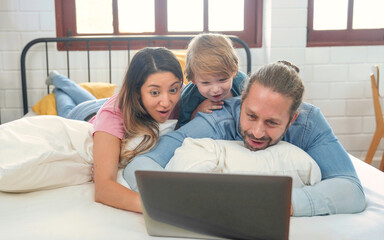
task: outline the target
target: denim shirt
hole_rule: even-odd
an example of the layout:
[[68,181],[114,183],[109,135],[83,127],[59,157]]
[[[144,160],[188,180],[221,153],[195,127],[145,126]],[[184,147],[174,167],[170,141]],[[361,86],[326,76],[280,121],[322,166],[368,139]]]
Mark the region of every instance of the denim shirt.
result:
[[[319,165],[322,175],[322,181],[315,185],[292,189],[292,203],[294,216],[309,216],[342,213],[356,213],[365,210],[365,196],[359,179],[349,156],[334,134],[330,126],[318,108],[307,103],[302,103],[299,109],[299,115],[293,123],[287,130],[282,140],[292,143],[307,152]],[[241,101],[240,96],[225,101],[223,108],[212,113],[198,113],[194,119],[179,129],[161,137],[157,145],[149,152],[134,158],[124,171],[124,177],[132,189],[137,191],[136,180],[134,176],[134,170],[163,170],[177,148],[181,146],[185,137],[198,138],[209,137],[213,139],[234,140],[243,140],[239,130],[240,109]]]

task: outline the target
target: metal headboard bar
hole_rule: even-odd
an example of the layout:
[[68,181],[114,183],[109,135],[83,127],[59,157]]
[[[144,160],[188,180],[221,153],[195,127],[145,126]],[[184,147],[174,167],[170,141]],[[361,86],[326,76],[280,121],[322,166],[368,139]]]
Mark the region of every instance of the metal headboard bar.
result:
[[[111,41],[108,41],[109,53],[109,69],[112,69],[111,60]],[[109,83],[113,82],[112,81],[112,71],[109,71]]]
[[[45,42],[45,46],[46,60],[46,73],[48,77],[49,74],[49,65],[48,50],[48,44],[49,43]],[[49,94],[49,85],[47,85],[47,91]]]
[[66,49],[67,63],[67,75],[69,79],[70,77],[70,71],[69,56],[69,42],[66,42]]
[[[155,40],[163,41],[167,41],[169,49],[171,45],[171,41],[179,40],[184,41],[190,41],[195,35],[167,35],[163,36],[155,35],[139,35],[135,36],[131,35],[132,36],[97,36],[75,37],[44,38],[35,39],[31,41],[23,48],[21,56],[21,79],[22,89],[23,105],[24,115],[28,112],[27,84],[26,69],[26,57],[27,53],[32,46],[39,43],[45,43],[46,47],[47,75],[49,74],[48,51],[47,43],[52,42],[60,42],[65,43],[67,55],[67,74],[70,78],[69,50],[69,43],[76,42],[86,42],[87,46],[88,76],[88,82],[91,79],[90,74],[90,58],[89,53],[90,49],[89,42],[108,42],[109,52],[109,81],[111,82],[112,75],[111,70],[112,63],[111,52],[111,41],[126,41],[128,48],[128,64],[130,64],[130,47],[131,41],[147,41],[147,45],[151,47],[151,41],[157,41]],[[240,44],[245,51],[246,55],[247,63],[246,61],[247,69],[247,73],[250,74],[251,72],[251,57],[250,50],[247,44],[242,40],[235,36],[228,36],[234,42]]]
[[88,69],[87,67],[88,71],[88,82],[90,82],[90,54],[89,49],[90,51],[89,44],[89,40],[86,41],[87,51],[87,65]]

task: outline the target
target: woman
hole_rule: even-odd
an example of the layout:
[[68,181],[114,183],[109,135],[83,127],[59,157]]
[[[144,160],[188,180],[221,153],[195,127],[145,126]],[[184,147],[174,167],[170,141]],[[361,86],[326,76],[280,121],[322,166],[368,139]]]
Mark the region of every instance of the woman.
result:
[[[141,153],[148,151],[156,145],[159,134],[159,123],[164,123],[169,117],[179,99],[183,76],[179,62],[171,52],[164,48],[144,48],[135,54],[124,78],[124,82],[119,93],[113,96],[103,105],[94,118],[89,121],[94,124],[94,144],[93,148],[94,164],[95,201],[118,208],[141,213],[141,205],[138,193],[132,191],[116,182],[117,174],[119,166],[127,164],[132,158]],[[140,142],[134,146],[130,146],[131,142]],[[137,136],[142,138],[137,141]]]

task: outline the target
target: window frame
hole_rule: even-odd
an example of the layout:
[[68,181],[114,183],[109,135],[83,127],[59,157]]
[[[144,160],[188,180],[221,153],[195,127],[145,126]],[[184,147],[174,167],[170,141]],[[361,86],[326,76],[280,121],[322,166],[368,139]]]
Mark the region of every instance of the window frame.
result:
[[[262,47],[262,38],[263,0],[244,0],[244,6],[245,10],[244,15],[244,31],[231,31],[219,32],[224,34],[237,36],[249,45],[249,47]],[[70,37],[93,36],[109,36],[112,34],[78,34],[76,31],[76,21],[75,0],[55,0],[56,28],[57,37]],[[195,35],[202,32],[167,32],[167,0],[155,0],[155,32],[137,33],[130,34],[128,33],[119,33],[118,31],[117,0],[113,0],[113,31],[112,35],[119,36],[123,36],[132,35],[136,36],[147,35]],[[208,0],[204,0],[204,32],[208,32]],[[133,43],[131,47],[133,49],[138,49],[144,46],[139,43]],[[119,43],[112,43],[114,48],[125,49],[127,46],[119,46]],[[73,44],[72,49],[80,48],[74,45]],[[104,49],[101,45],[99,49]],[[156,43],[152,43],[152,45],[157,45]]]
[[314,4],[314,0],[308,0],[307,39],[307,47],[326,46],[347,46],[370,45],[384,45],[384,28],[380,29],[352,29],[353,17],[353,0],[348,0],[348,9],[347,30],[313,30],[313,22]]

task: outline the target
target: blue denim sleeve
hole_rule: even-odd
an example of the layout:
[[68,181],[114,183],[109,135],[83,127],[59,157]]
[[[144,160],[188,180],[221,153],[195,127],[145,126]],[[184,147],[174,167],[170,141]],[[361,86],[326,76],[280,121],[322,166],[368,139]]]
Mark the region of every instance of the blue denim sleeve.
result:
[[162,171],[164,171],[164,168],[163,168],[158,164],[150,158],[143,156],[138,156],[131,161],[124,170],[123,173],[123,177],[128,184],[130,186],[131,190],[138,192],[138,189],[135,175],[135,171],[140,170]]
[[172,157],[176,149],[181,146],[186,137],[197,138],[201,138],[208,137],[217,139],[223,134],[217,130],[219,128],[211,114],[198,114],[194,119],[184,126],[177,130],[162,136],[156,146],[150,152],[135,157],[126,167],[124,171],[124,178],[130,187],[134,190],[136,189],[136,180],[133,173],[137,170],[157,170],[165,168],[165,167]]
[[313,186],[306,186],[302,188],[292,188],[292,196],[293,216],[311,216],[335,214],[347,214],[360,212],[364,210],[366,205],[364,193],[356,182],[347,178],[332,178],[320,182]]
[[318,108],[313,107],[305,110],[298,122],[292,125],[292,130],[287,139],[307,152],[317,163],[321,169],[322,177],[322,181],[314,186],[307,186],[301,189],[293,189],[292,196],[292,202],[294,210],[294,216],[308,216],[332,214],[345,213],[355,213],[363,211],[365,207],[365,196],[361,185],[351,160],[349,156],[333,132],[330,126]]

